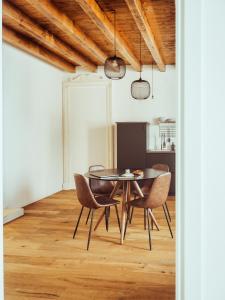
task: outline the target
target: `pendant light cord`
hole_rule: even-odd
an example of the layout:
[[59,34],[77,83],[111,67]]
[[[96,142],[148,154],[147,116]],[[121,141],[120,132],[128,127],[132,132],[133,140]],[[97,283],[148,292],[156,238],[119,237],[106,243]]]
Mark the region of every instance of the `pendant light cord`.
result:
[[153,81],[153,61],[152,63],[152,99],[154,99],[154,91],[153,86],[154,88]]
[[141,31],[140,33],[140,47],[139,52],[140,50],[139,54],[140,62],[140,80],[141,78],[141,70],[142,72],[141,63],[142,63],[141,60]]
[[116,12],[114,9],[114,53],[116,57]]

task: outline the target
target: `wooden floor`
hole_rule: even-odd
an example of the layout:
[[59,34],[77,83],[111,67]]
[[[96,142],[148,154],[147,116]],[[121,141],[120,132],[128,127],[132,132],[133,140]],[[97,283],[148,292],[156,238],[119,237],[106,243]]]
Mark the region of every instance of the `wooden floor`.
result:
[[[156,300],[175,299],[175,239],[171,239],[161,208],[154,211],[160,226],[160,231],[153,230],[152,235],[153,251],[148,251],[148,234],[143,229],[143,211],[138,209],[135,210],[132,224],[128,228],[126,239],[123,245],[119,244],[119,234],[114,211],[111,212],[109,232],[105,231],[104,222],[93,235],[90,246],[90,251],[86,251],[87,232],[88,228],[85,221],[88,210],[85,212],[75,240],[72,239],[74,224],[80,208],[74,195],[74,191],[63,191],[30,205],[25,208],[25,216],[5,225],[5,300],[53,299],[72,300],[93,299],[98,300],[105,299],[112,300],[129,299],[146,300]],[[172,225],[173,231],[175,231],[174,198],[169,198],[168,205],[173,218]],[[96,211],[96,219],[100,212]]]

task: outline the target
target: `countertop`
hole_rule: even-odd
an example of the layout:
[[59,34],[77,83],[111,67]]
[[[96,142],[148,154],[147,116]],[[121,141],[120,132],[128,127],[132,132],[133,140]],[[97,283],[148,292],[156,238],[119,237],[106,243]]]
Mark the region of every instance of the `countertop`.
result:
[[147,149],[146,152],[147,153],[168,153],[166,154],[171,153],[176,153],[176,151],[161,150],[151,150]]

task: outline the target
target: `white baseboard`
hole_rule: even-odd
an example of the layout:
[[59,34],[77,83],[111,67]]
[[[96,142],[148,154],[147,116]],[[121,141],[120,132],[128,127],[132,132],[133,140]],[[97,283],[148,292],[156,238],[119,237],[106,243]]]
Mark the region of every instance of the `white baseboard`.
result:
[[22,208],[12,208],[10,209],[4,209],[4,216],[3,223],[5,224],[11,221],[24,215],[24,209]]
[[69,183],[63,183],[62,188],[63,190],[67,190],[74,189],[75,188],[74,184],[72,185]]

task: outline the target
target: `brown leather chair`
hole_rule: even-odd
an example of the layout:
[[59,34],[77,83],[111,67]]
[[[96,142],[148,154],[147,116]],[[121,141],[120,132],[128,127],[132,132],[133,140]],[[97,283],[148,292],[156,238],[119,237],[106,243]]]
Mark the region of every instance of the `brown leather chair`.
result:
[[165,206],[165,203],[167,199],[169,191],[171,179],[171,174],[172,173],[168,172],[166,173],[161,175],[156,178],[153,183],[149,193],[148,196],[144,196],[143,198],[139,198],[131,201],[128,204],[128,217],[127,217],[125,230],[124,237],[125,237],[127,227],[128,223],[130,207],[140,208],[144,209],[145,213],[147,217],[148,224],[149,246],[151,251],[151,244],[150,223],[150,217],[154,220],[154,216],[152,212],[152,209],[162,206],[163,208],[166,219],[170,232],[172,238],[173,238],[173,234],[171,229],[169,220]]
[[119,228],[120,230],[120,224],[117,205],[120,202],[118,201],[110,198],[106,196],[100,196],[96,198],[94,196],[89,186],[87,181],[83,175],[79,174],[75,174],[74,176],[75,182],[76,187],[77,197],[79,201],[82,206],[78,219],[74,232],[73,237],[74,240],[79,224],[83,211],[84,207],[90,209],[91,215],[91,219],[88,238],[87,247],[88,251],[89,247],[91,236],[93,220],[95,210],[100,208],[104,208],[108,207],[113,206],[115,207]]
[[[100,196],[109,197],[112,191],[113,191],[114,185],[111,181],[107,181],[96,179],[89,178],[89,185],[91,189],[91,190],[95,197],[99,197]],[[105,209],[105,218],[106,230],[108,231],[109,222],[110,208],[110,207],[106,208]],[[106,168],[102,165],[93,165],[89,167],[89,172],[92,172],[100,170],[104,170]],[[90,209],[86,220],[86,225],[88,222],[91,211]]]
[[[151,167],[154,169],[159,170],[167,172],[169,172],[169,166],[167,164],[163,164],[159,163],[160,164],[156,164]],[[171,223],[171,217],[166,201],[165,203],[165,208],[167,211],[168,216]]]
[[[148,195],[150,191],[153,181],[152,179],[145,181],[142,187],[141,188],[142,192],[144,195]],[[160,164],[154,164],[151,168],[162,171],[169,172],[169,166],[166,164],[162,164],[158,163]]]
[[[143,194],[146,196],[149,194],[153,181],[154,180],[149,180],[144,183],[144,184],[141,188]],[[169,166],[167,164],[163,164],[159,163],[158,164],[154,164],[151,168],[158,170],[165,171],[165,172],[169,172]],[[169,219],[171,223],[171,216],[168,208],[167,203],[165,203],[165,207],[167,211],[169,218]],[[132,207],[132,209],[130,219],[130,223],[131,223],[133,215],[134,207]],[[145,212],[144,215],[144,227],[146,230],[146,221]],[[152,229],[153,227],[153,220],[152,223]],[[137,195],[136,193],[135,197],[135,199]]]
[[[113,183],[111,181],[107,181],[96,179],[89,179],[89,184],[93,194],[96,196],[110,195],[114,187]],[[93,165],[89,167],[89,172],[97,171],[100,170],[104,170],[105,168],[104,166],[100,165]]]

